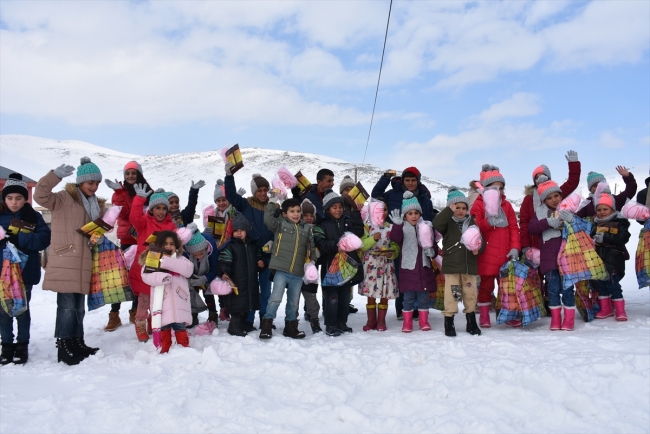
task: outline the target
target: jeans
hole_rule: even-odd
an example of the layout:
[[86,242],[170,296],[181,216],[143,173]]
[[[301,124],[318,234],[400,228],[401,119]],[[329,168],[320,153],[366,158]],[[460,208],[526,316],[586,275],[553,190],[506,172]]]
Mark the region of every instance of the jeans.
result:
[[[259,273],[258,276],[260,291],[260,316],[263,318],[267,311],[267,307],[271,293],[271,289],[272,283],[270,277],[271,270],[267,268],[267,269]],[[255,322],[254,321],[255,315],[255,311],[249,312],[247,320],[251,323]]]
[[319,316],[320,306],[318,300],[317,294],[305,291],[301,291],[305,301],[305,310],[309,315],[311,320],[317,320]]
[[563,282],[558,270],[549,270],[545,273],[545,277],[548,287],[549,307],[558,307],[562,305],[566,307],[571,307],[575,306],[575,297],[573,285],[567,289],[563,289]]
[[266,319],[275,319],[286,288],[287,294],[287,300],[285,310],[285,321],[294,321],[297,319],[296,315],[299,303],[299,299],[303,282],[302,277],[282,271],[276,270],[273,283],[273,290],[268,301],[266,312],[263,317]]
[[598,281],[598,288],[599,296],[605,297],[610,296],[612,300],[616,300],[623,299],[622,288],[620,284],[621,276],[617,274],[611,274],[609,279],[602,281]]
[[161,330],[167,330],[171,328],[175,331],[185,331],[186,329],[186,324],[184,323],[171,323],[161,327]]
[[83,322],[85,314],[85,295],[80,293],[57,293],[57,312],[55,330],[55,338],[67,339],[79,337],[83,337],[84,333],[83,326]]
[[[29,302],[31,299],[32,285],[25,285],[25,289],[28,309],[16,317],[18,333],[17,336],[17,343],[29,343],[30,335],[31,314],[29,308]],[[14,339],[13,328],[13,318],[4,311],[4,309],[0,308],[0,328],[1,344],[12,344]]]
[[349,312],[349,307],[350,285],[346,285],[338,287],[322,287],[325,301],[323,307],[325,322],[325,326],[336,326],[340,323],[347,323]]
[[418,307],[418,310],[429,310],[429,291],[408,291],[403,293],[404,295],[403,310],[408,312],[409,311],[413,311],[416,306]]

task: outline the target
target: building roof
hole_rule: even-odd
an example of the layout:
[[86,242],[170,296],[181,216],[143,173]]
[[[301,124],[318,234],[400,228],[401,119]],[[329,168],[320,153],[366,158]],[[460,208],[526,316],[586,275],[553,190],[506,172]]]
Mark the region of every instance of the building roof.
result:
[[[15,173],[16,171],[3,166],[0,166],[0,179],[8,179],[8,177],[11,173]],[[31,182],[35,183],[38,182],[22,174],[24,182]]]

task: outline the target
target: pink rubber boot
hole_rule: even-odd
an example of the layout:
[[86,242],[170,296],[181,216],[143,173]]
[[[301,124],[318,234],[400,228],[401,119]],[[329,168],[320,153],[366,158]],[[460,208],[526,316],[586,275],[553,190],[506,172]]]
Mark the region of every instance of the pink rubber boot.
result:
[[612,301],[610,296],[599,296],[599,299],[601,308],[599,312],[595,316],[596,319],[605,319],[614,316],[614,313],[612,307]]
[[561,330],[566,331],[574,331],[574,326],[576,307],[564,307],[563,309],[564,319],[561,326]]
[[490,318],[490,303],[486,303],[486,304],[479,303],[479,315],[480,313],[479,323],[481,328],[489,328],[491,327]]
[[551,315],[551,321],[550,330],[555,331],[561,330],[561,324],[562,320],[561,315],[561,308],[562,307],[559,306],[555,307],[551,307],[549,308]]
[[615,316],[617,321],[627,321],[628,319],[625,310],[625,303],[624,299],[615,299],[617,300],[612,300],[613,307],[615,311]]
[[421,331],[430,331],[431,327],[428,321],[429,311],[427,310],[419,310],[419,326]]
[[413,328],[413,311],[403,311],[403,323],[402,332],[407,333],[408,333],[412,332]]

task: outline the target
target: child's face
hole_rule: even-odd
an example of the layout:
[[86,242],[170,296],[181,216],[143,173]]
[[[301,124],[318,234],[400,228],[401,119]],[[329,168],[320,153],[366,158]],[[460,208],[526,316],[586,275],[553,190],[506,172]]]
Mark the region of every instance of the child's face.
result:
[[179,198],[175,196],[173,196],[168,199],[168,201],[170,206],[169,211],[172,212],[177,212],[180,208]]
[[238,229],[233,232],[233,237],[238,239],[245,240],[247,234],[245,230],[241,229]]
[[136,183],[137,179],[137,170],[133,169],[129,169],[125,172],[124,176],[125,182],[132,185]]
[[172,237],[168,237],[164,242],[162,248],[170,251],[172,255],[176,253],[176,247],[174,239]]
[[413,177],[407,177],[402,180],[404,186],[407,190],[412,192],[416,190],[417,188],[418,183],[417,178]]
[[340,203],[335,203],[335,204],[331,206],[328,210],[331,216],[335,219],[340,219],[343,214],[343,205]]
[[410,224],[415,226],[419,220],[421,216],[420,212],[416,210],[409,210],[404,217],[404,220],[408,222]]
[[221,212],[225,211],[228,207],[229,206],[229,202],[225,197],[221,197],[217,199],[215,203],[217,207],[217,209]]
[[282,214],[287,218],[294,223],[298,223],[300,220],[301,215],[300,206],[294,206],[289,208],[288,207],[287,213],[283,212]]
[[459,219],[465,218],[467,214],[467,204],[466,204],[462,202],[460,202],[453,204],[454,208],[453,207],[454,212],[454,216]]
[[167,207],[163,204],[156,204],[151,210],[151,214],[155,217],[158,222],[162,221],[166,217],[168,210],[167,212]]
[[558,192],[553,192],[555,193],[551,193],[545,200],[544,203],[550,208],[555,209],[558,207],[562,200],[562,195]]
[[349,194],[352,189],[352,187],[349,187],[345,188],[341,194],[342,195],[349,195]]
[[503,194],[504,187],[505,187],[503,183],[499,181],[495,182],[494,182],[488,185],[488,187],[497,187],[500,193]]
[[90,197],[94,195],[98,189],[100,182],[98,181],[87,181],[80,184],[79,183],[79,188],[83,194],[87,197]]
[[314,214],[309,213],[305,213],[302,217],[305,222],[309,224],[314,224],[315,218],[314,219]]
[[19,193],[10,193],[5,198],[5,202],[10,211],[14,213],[18,212],[24,205],[26,201],[25,197]]
[[267,201],[268,199],[268,194],[269,188],[265,186],[262,186],[257,189],[255,193],[255,196],[257,200],[263,203]]
[[599,204],[596,209],[596,213],[598,218],[602,219],[608,217],[614,213],[614,210],[610,207],[606,205],[602,204]]
[[193,252],[192,255],[195,258],[199,260],[202,259],[205,255],[207,251],[207,249],[204,249],[198,252]]

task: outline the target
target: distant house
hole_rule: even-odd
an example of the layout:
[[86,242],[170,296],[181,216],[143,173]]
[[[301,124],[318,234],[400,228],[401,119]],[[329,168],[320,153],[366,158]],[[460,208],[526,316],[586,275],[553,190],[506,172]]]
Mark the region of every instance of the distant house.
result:
[[[6,181],[11,173],[15,173],[16,171],[0,165],[0,191],[4,188]],[[28,191],[28,202],[32,205],[32,191],[38,182],[28,177],[23,174],[22,173],[23,179],[26,182]]]

